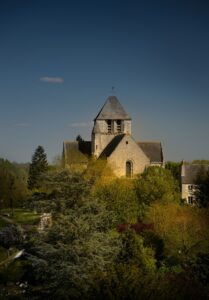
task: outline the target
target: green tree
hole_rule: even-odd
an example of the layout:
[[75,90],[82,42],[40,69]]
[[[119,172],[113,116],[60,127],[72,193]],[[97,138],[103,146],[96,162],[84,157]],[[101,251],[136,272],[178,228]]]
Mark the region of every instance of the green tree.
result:
[[208,286],[209,288],[209,254],[203,253],[198,253],[198,255],[190,261],[189,262],[190,270],[192,275],[201,282],[203,283],[201,284]]
[[39,188],[41,186],[41,182],[40,177],[42,173],[46,172],[48,168],[47,157],[47,156],[43,147],[42,146],[38,146],[34,153],[32,157],[32,161],[29,167],[29,171],[28,186],[29,189]]
[[165,169],[170,170],[173,176],[179,184],[180,186],[181,174],[181,164],[183,163],[179,162],[175,162],[169,161],[165,163]]
[[192,164],[198,164],[209,165],[209,160],[194,160],[193,159]]
[[208,253],[209,249],[209,232],[208,227],[209,221],[208,216],[209,212],[208,209],[201,210],[197,207],[183,206],[177,203],[162,203],[154,202],[149,208],[146,215],[146,221],[154,224],[155,233],[164,240],[165,254],[168,257],[174,257],[183,262],[194,255],[199,252]]
[[197,203],[199,207],[208,207],[209,205],[209,171],[205,172],[204,169],[198,175],[196,180],[196,184],[197,184],[195,193],[196,203]]
[[135,182],[135,187],[138,198],[140,204],[148,205],[155,201],[170,202],[177,202],[180,198],[180,192],[179,187],[177,182],[174,178],[169,170],[164,169],[160,167],[150,167],[145,170],[143,174],[139,175]]
[[153,279],[155,274],[156,269],[155,262],[152,249],[144,246],[143,242],[143,238],[130,229],[123,233],[119,235],[120,246],[120,250],[113,265],[111,265],[108,271],[104,274],[99,274],[96,282],[97,286],[96,291],[97,294],[94,295],[93,299],[100,299],[129,300],[150,299],[148,292],[150,288],[150,283]]
[[117,223],[118,224],[126,222],[131,223],[137,222],[137,219],[141,216],[141,212],[140,208],[134,188],[132,180],[124,179],[114,179],[109,182],[105,183],[97,184],[94,189],[95,195],[100,200],[105,204],[108,210],[113,212],[115,216]]
[[16,206],[20,206],[22,202],[26,198],[28,194],[27,185],[27,166],[23,166],[18,164],[9,162],[8,160],[0,159],[0,208],[9,207],[11,208]]
[[107,268],[112,264],[114,259],[118,252],[117,239],[109,233],[113,226],[112,214],[108,212],[104,205],[96,199],[92,198],[90,184],[80,175],[76,174],[72,174],[66,171],[45,174],[44,184],[46,189],[46,193],[40,193],[37,200],[37,194],[33,201],[35,206],[46,212],[51,211],[53,216],[52,227],[34,239],[34,233],[31,237],[31,240],[24,247],[29,255],[29,266],[27,278],[32,286],[39,285],[40,289],[32,287],[31,296],[41,295],[40,298],[67,299],[86,299],[94,285],[95,274],[106,272]]

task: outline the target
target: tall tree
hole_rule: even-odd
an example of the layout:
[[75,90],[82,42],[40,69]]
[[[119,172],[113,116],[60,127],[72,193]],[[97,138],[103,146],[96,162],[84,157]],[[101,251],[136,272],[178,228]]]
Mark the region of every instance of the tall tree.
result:
[[0,157],[0,208],[6,207],[19,206],[22,200],[26,198],[28,193],[27,188],[27,172],[28,174],[27,168],[22,166],[15,163],[12,163],[7,160],[1,159]]
[[45,186],[48,187],[47,193],[39,193],[39,200],[37,196],[38,192],[33,194],[30,204],[34,201],[34,206],[43,212],[53,212],[53,219],[52,226],[42,235],[38,235],[34,240],[32,232],[31,239],[24,246],[30,257],[28,261],[28,272],[26,276],[31,284],[31,293],[29,298],[36,299],[49,298],[58,299],[95,299],[89,295],[94,286],[95,279],[98,274],[106,274],[107,269],[111,266],[119,250],[119,242],[116,237],[112,236],[109,232],[112,228],[114,220],[113,214],[106,209],[105,206],[96,199],[92,198],[91,191],[91,185],[80,175],[70,173],[66,170],[59,172],[49,172],[45,178]]
[[41,183],[40,176],[41,174],[46,172],[48,167],[47,158],[47,156],[43,147],[42,146],[38,146],[35,151],[32,157],[32,161],[29,167],[28,187],[30,189],[39,188]]

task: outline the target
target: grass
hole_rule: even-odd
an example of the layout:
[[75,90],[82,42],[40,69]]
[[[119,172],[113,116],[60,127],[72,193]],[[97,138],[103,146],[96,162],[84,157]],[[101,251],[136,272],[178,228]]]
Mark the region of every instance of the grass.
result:
[[[12,216],[11,211],[10,209],[5,209],[1,211],[3,212],[1,213],[5,214],[9,214],[9,218],[15,222],[16,223],[20,225],[36,225],[38,224],[40,219],[40,215],[34,212],[29,211],[24,209],[14,209],[13,214]],[[1,228],[1,224],[0,222],[0,226]]]

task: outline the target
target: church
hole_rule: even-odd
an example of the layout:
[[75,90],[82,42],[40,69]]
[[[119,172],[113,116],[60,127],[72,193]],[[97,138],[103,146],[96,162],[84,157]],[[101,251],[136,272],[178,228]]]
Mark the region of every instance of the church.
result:
[[83,141],[82,139],[77,141],[65,141],[63,144],[63,159],[65,167],[74,170],[82,170],[86,168],[90,157],[95,157],[95,159],[104,159],[111,167],[115,175],[119,177],[125,176],[130,177],[143,172],[146,167],[151,166],[163,166],[163,155],[162,146],[160,142],[135,141],[132,135],[132,119],[126,112],[120,103],[116,96],[109,96],[105,103],[94,120],[94,125],[93,125],[91,141]]

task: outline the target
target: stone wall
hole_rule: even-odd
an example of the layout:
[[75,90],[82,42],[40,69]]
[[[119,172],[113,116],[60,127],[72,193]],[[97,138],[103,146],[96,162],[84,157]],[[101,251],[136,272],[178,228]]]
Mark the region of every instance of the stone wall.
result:
[[93,146],[92,144],[93,148],[93,155],[95,155],[96,157],[100,157],[99,156],[106,147],[111,141],[114,137],[116,135],[110,134],[96,134],[94,138],[93,136]]
[[187,202],[185,203],[193,204],[191,203],[190,202],[189,197],[192,197],[193,199],[193,203],[195,200],[195,193],[197,189],[197,185],[191,184],[182,184],[181,189],[181,198],[185,200]]
[[130,135],[128,135],[124,137],[120,143],[113,152],[108,159],[108,161],[110,164],[116,176],[126,176],[126,163],[127,161],[131,161],[133,165],[133,175],[139,174],[143,172],[145,168],[146,167],[150,165],[150,161],[148,158],[133,139]]

